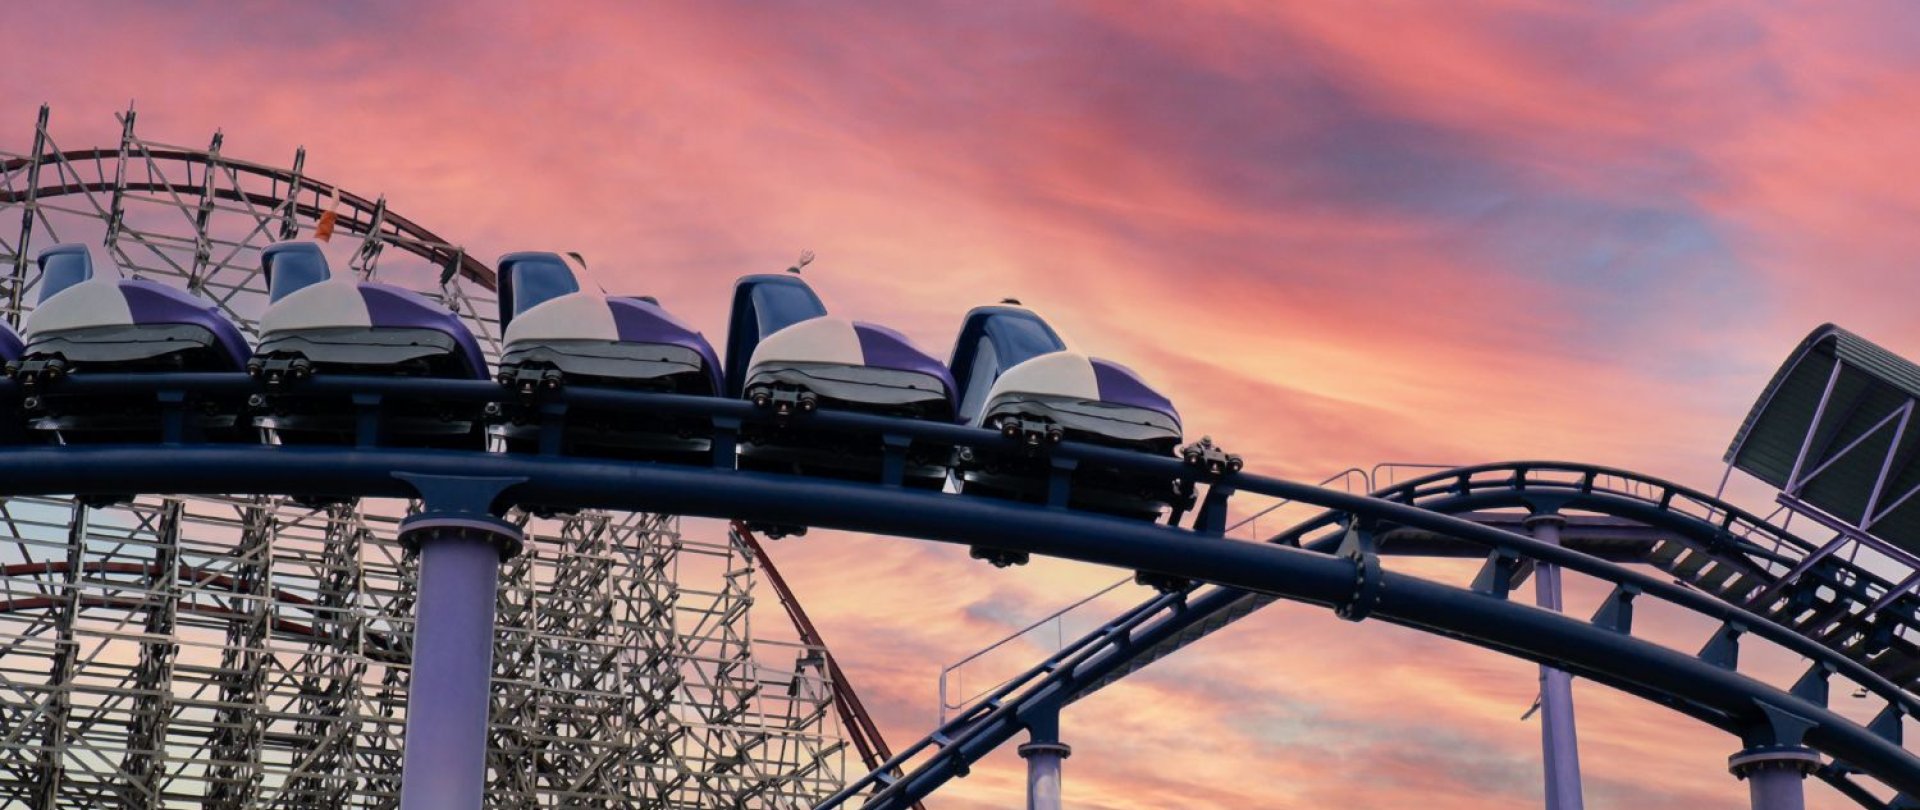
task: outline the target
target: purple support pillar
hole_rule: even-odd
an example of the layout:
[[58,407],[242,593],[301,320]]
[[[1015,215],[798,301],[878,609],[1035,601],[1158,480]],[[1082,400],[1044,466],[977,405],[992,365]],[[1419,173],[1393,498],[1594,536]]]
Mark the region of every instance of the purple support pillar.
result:
[[[1583,810],[1583,797],[1570,674],[1543,664],[1540,669],[1540,711],[1545,779],[1545,810]],[[1539,564],[1534,573],[1537,605],[1558,612],[1562,610],[1561,572],[1557,565]],[[1560,532],[1566,521],[1561,515],[1541,512],[1530,517],[1524,522],[1536,539],[1555,545],[1560,545]]]
[[1729,758],[1729,771],[1748,782],[1752,810],[1805,810],[1804,777],[1819,766],[1819,756],[1810,749],[1798,745],[1758,746],[1746,749]]
[[1062,762],[1071,752],[1070,746],[1057,742],[1029,742],[1018,747],[1018,752],[1028,763],[1028,810],[1062,810],[1061,788]]
[[421,514],[401,526],[402,541],[418,549],[421,560],[404,747],[401,810],[478,810],[483,806],[496,588],[501,559],[517,551],[521,540],[516,526],[495,520]]
[[1022,715],[1031,741],[1018,747],[1017,751],[1028,763],[1028,810],[1062,810],[1062,761],[1071,754],[1071,747],[1059,741],[1059,709],[1057,705],[1045,705]]

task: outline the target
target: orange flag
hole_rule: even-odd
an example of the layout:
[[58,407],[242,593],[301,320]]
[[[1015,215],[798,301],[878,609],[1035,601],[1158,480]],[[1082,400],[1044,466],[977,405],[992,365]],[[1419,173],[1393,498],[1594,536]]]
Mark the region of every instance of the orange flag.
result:
[[317,241],[328,242],[334,231],[337,220],[337,211],[341,200],[339,190],[337,186],[332,189],[330,208],[322,214],[315,228],[314,237]]

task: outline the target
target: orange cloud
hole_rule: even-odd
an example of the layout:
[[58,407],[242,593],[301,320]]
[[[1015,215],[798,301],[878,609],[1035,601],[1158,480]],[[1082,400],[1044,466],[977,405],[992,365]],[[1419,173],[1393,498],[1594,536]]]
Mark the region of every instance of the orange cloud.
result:
[[[1713,486],[1720,450],[1779,358],[1813,325],[1832,318],[1909,355],[1920,353],[1916,156],[1920,73],[1898,5],[1769,9],[1719,2],[1649,9],[1527,3],[1276,4],[1222,3],[823,7],[593,4],[561,11],[485,2],[446,8],[180,6],[41,10],[0,82],[1,144],[23,149],[34,104],[52,101],[60,146],[108,144],[118,135],[109,113],[138,98],[143,134],[193,144],[223,125],[228,155],[283,164],[304,143],[312,174],[373,194],[480,255],[557,246],[584,252],[612,289],[653,294],[715,336],[731,279],[818,250],[812,279],[836,311],[896,326],[943,354],[967,306],[1017,295],[1047,314],[1078,347],[1132,365],[1176,399],[1193,435],[1211,434],[1262,471],[1306,479],[1389,460],[1468,462],[1508,457],[1577,457]],[[1098,695],[1069,713],[1068,793],[1079,807],[1538,806],[1537,726],[1514,719],[1532,697],[1533,666],[1405,631],[1280,606]],[[929,727],[938,667],[1119,575],[1063,562],[993,572],[956,549],[826,533],[773,549],[896,743]],[[1723,773],[1734,741],[1640,701],[1583,683],[1579,693],[1588,791],[1596,806],[1695,807],[1737,802],[1745,789]],[[941,795],[943,808],[1017,805],[1021,763],[1005,751]],[[1678,620],[1647,628],[1675,645],[1698,644],[1698,629]]]

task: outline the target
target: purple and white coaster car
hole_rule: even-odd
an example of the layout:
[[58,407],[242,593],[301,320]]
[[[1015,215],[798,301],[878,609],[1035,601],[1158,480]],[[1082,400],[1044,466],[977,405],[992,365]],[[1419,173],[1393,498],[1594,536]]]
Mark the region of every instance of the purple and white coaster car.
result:
[[[774,424],[751,425],[743,434],[738,463],[742,469],[785,472],[860,480],[881,480],[887,468],[882,436],[820,429],[805,423],[804,416],[818,410],[843,410],[948,422],[954,419],[954,383],[946,367],[893,329],[828,316],[821,301],[797,273],[810,257],[809,253],[788,273],[744,276],[736,285],[727,346],[728,393],[774,413]],[[944,487],[953,449],[948,446],[916,441],[905,450],[903,484],[925,488]]]
[[[24,387],[33,428],[55,432],[61,442],[83,438],[126,438],[158,428],[158,408],[149,400],[121,397],[89,399],[60,395],[55,384],[70,373],[238,372],[250,353],[246,338],[210,301],[155,281],[122,277],[118,267],[86,245],[64,244],[45,249],[38,258],[38,303],[25,319],[17,359],[8,361],[9,372]],[[203,402],[196,411],[195,426],[216,429],[233,424],[234,410]]]
[[[116,265],[97,259],[88,246],[64,243],[41,252],[38,303],[23,324],[22,368],[15,374],[24,382],[40,381],[78,370],[151,371],[238,371],[250,352],[244,335],[208,300],[152,280],[122,278]],[[111,268],[112,272],[96,274],[96,268]]]
[[[955,483],[962,493],[1045,503],[1052,468],[1046,457],[1051,445],[1070,440],[1170,457],[1182,438],[1181,421],[1172,403],[1124,366],[1068,350],[1064,341],[1038,315],[1012,301],[973,309],[963,323],[951,365],[962,383],[960,421],[999,431],[1011,442],[959,448],[954,467]],[[1184,501],[1184,495],[1174,480],[1136,474],[1108,465],[1082,463],[1073,472],[1069,506],[1141,519],[1157,519],[1168,505]]]
[[653,298],[610,296],[583,283],[584,265],[576,258],[555,253],[514,253],[500,259],[500,321],[506,328],[500,371],[500,381],[520,387],[557,382],[641,388],[694,395],[717,395],[722,385],[722,372],[717,355],[705,336],[664,309]]
[[[352,438],[357,416],[347,404],[299,394],[298,383],[316,374],[486,379],[486,360],[472,332],[452,311],[424,295],[395,286],[333,275],[319,244],[301,241],[274,244],[262,252],[262,267],[269,283],[270,305],[258,322],[262,338],[246,370],[269,385],[268,407],[254,421],[270,444],[292,439],[334,441]],[[478,409],[424,402],[383,402],[382,431],[399,440],[439,437],[455,442],[474,433]]]
[[1053,442],[1067,436],[1104,444],[1136,448],[1170,456],[1183,437],[1180,419],[1171,401],[1146,384],[1135,372],[1117,363],[1069,351],[1061,351],[1035,357],[1004,371],[992,386],[975,425],[1000,428],[1003,432],[1033,435],[1032,428]]
[[4,324],[0,324],[0,364],[11,364],[16,362],[23,356],[24,343],[10,327]]
[[[542,392],[568,387],[607,387],[699,396],[719,396],[724,381],[718,356],[705,337],[650,298],[609,296],[589,282],[584,263],[576,256],[547,252],[520,252],[502,257],[499,266],[500,319],[506,331],[497,380],[522,395],[520,406],[504,409],[488,428],[491,448],[500,451],[536,450],[544,419],[535,402]],[[711,445],[707,422],[625,410],[617,412],[574,407],[567,410],[558,437],[567,452],[703,460]]]
[[945,365],[914,345],[903,334],[879,325],[830,317],[819,317],[795,323],[765,338],[756,346],[744,382],[745,396],[760,406],[781,407],[784,392],[793,392],[793,405],[803,412],[823,406],[904,415],[927,419],[952,420],[954,384]]
[[258,321],[261,338],[251,366],[273,381],[283,374],[301,376],[324,370],[351,373],[481,379],[488,377],[484,356],[472,332],[452,311],[422,294],[391,285],[334,276],[319,244],[304,241],[278,243],[263,250],[262,261],[270,292],[270,306]]

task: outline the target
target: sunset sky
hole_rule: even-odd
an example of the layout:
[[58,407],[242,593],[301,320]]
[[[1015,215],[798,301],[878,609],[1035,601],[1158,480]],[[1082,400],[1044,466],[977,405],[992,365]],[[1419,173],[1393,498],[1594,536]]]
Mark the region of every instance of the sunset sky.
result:
[[[111,145],[119,132],[111,114],[136,100],[145,137],[198,147],[223,127],[227,155],[284,166],[304,144],[309,174],[372,196],[482,257],[520,249],[580,250],[615,292],[649,293],[717,338],[733,277],[783,267],[804,247],[820,254],[808,275],[836,313],[892,325],[943,356],[967,307],[1015,295],[1047,316],[1077,348],[1131,365],[1179,404],[1190,436],[1211,435],[1261,472],[1308,480],[1378,463],[1563,458],[1627,467],[1712,490],[1726,444],[1773,369],[1812,327],[1831,320],[1905,355],[1920,357],[1920,3],[1494,2],[1078,2],[574,4],[46,4],[11,31],[0,81],[0,150],[26,150],[37,105],[51,103],[59,146]],[[1068,807],[1109,810],[1205,807],[1538,807],[1538,726],[1518,719],[1535,694],[1532,665],[1392,627],[1339,622],[1317,609],[1281,604],[1077,706],[1066,715]],[[821,532],[773,551],[896,745],[919,738],[933,722],[938,667],[1119,577],[1118,572],[1056,562],[997,572],[953,548]],[[1651,705],[1585,682],[1577,687],[1589,808],[1735,807],[1746,791],[1724,771],[1737,740]],[[937,810],[1016,807],[1022,763],[1008,751],[934,799]],[[1670,624],[1677,646],[1698,646],[1705,632]],[[1814,806],[1852,806],[1815,782]]]

